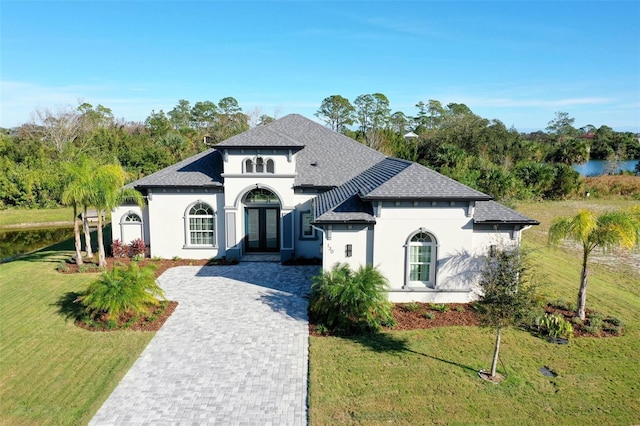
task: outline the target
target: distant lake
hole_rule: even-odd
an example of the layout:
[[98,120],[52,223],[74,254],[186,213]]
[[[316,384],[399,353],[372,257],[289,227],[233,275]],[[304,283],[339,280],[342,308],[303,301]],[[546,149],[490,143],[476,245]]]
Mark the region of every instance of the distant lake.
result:
[[73,237],[73,228],[63,227],[58,227],[54,228],[20,229],[5,231],[0,231],[0,260],[27,253],[49,246]]
[[[608,160],[591,160],[583,164],[576,164],[572,167],[577,171],[583,176],[598,176],[604,174],[607,167]],[[616,173],[620,171],[633,171],[640,160],[625,160],[618,162],[618,169],[614,172]]]

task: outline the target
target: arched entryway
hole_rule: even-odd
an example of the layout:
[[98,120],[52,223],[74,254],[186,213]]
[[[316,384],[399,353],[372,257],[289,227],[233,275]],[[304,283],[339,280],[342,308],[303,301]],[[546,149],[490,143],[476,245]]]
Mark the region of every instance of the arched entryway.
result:
[[280,249],[280,201],[277,195],[271,191],[265,188],[257,188],[248,192],[245,196],[243,201],[245,208],[245,232],[244,247],[246,252],[278,252]]

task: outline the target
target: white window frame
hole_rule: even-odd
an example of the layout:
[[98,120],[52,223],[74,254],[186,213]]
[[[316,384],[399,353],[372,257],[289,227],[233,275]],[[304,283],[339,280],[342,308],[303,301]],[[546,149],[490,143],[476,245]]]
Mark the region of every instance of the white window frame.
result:
[[[300,211],[300,233],[299,238],[306,240],[313,240],[317,239],[316,231],[310,224],[311,221],[313,221],[313,215],[311,210]],[[310,233],[305,233],[305,217],[308,217]]]
[[[422,228],[409,235],[405,246],[406,248],[405,259],[406,257],[405,287],[416,288],[429,288],[436,289],[436,283],[437,251],[438,244],[434,234]],[[430,254],[428,262],[412,261],[411,253],[413,247],[430,247]],[[427,281],[417,280],[412,280],[412,265],[429,265],[429,275]],[[415,238],[423,234],[429,237],[431,241],[414,241]]]
[[[217,232],[216,213],[212,206],[209,203],[199,200],[187,206],[184,217],[185,241],[185,247],[190,248],[208,248],[217,247]],[[191,226],[192,222],[191,219],[211,219],[211,225],[212,229],[192,229]],[[192,242],[192,237],[193,233],[210,233],[211,235],[212,243],[197,243]],[[192,210],[198,206],[206,206],[212,214],[193,214]]]
[[243,159],[243,172],[246,174],[263,174],[270,175],[275,174],[275,161],[271,158],[258,155],[252,158],[247,158]]
[[[144,234],[144,230],[143,221],[141,215],[136,212],[129,210],[122,216],[119,223],[120,227],[120,238],[121,242],[125,243],[125,244],[130,242],[122,241],[125,234],[125,227],[131,227],[135,225],[140,227],[140,238],[144,241],[145,237]],[[131,216],[135,216],[138,220],[130,220]]]

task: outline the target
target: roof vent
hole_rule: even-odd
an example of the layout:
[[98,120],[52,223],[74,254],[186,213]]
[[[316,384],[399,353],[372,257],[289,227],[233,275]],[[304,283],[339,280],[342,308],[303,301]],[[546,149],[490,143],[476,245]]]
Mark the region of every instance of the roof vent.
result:
[[317,161],[315,161],[315,160],[311,162],[310,165],[315,167],[318,164]]

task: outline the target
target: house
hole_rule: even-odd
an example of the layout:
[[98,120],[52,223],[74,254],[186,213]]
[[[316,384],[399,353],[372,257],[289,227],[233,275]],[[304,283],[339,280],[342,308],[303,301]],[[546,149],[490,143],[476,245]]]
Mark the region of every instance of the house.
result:
[[241,257],[249,253],[273,253],[285,260],[295,257],[322,258],[323,269],[329,269],[337,262],[345,262],[354,267],[367,264],[376,265],[390,281],[389,299],[396,302],[413,301],[465,302],[473,298],[472,286],[477,277],[477,264],[494,246],[519,244],[522,231],[539,223],[493,201],[491,197],[416,163],[386,156],[347,137],[299,115],[288,115],[267,125],[256,127],[225,141],[206,151],[129,184],[146,196],[146,206],[122,205],[113,211],[113,238],[126,242],[140,237],[148,244],[151,256],[188,258]]

